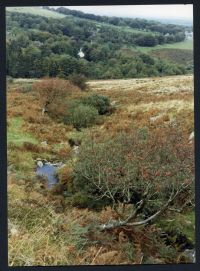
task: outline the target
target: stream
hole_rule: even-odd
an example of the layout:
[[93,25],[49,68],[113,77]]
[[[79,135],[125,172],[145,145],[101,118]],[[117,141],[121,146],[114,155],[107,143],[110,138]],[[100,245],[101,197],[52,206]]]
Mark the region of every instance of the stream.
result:
[[48,184],[48,188],[51,188],[60,181],[58,179],[56,176],[56,172],[61,166],[61,164],[51,164],[50,162],[46,162],[46,163],[37,164],[36,173],[37,176],[45,177],[47,180]]

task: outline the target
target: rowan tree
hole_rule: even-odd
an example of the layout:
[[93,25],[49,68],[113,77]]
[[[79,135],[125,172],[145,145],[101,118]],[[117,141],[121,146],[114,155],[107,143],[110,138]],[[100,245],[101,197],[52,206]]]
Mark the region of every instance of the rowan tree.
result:
[[49,114],[54,117],[62,117],[66,111],[66,107],[68,99],[74,91],[78,91],[78,88],[71,84],[69,81],[57,78],[45,78],[33,84],[33,88],[36,92],[39,100],[39,102],[41,105],[42,114],[48,113]]
[[151,132],[145,129],[133,131],[129,134],[119,134],[116,138],[107,140],[103,142],[96,142],[92,140],[81,147],[80,154],[75,166],[74,175],[74,183],[77,189],[95,200],[109,201],[110,204],[119,216],[119,220],[113,220],[106,224],[101,226],[101,229],[109,229],[121,226],[137,226],[147,224],[161,215],[173,205],[174,210],[182,207],[186,202],[191,201],[194,194],[192,190],[194,177],[194,171],[193,150],[184,137],[183,132],[179,129],[163,127],[164,128]]

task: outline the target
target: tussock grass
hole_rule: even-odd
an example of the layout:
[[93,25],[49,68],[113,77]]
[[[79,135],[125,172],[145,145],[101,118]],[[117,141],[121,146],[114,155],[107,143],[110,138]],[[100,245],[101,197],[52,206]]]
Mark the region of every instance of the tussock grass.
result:
[[[75,263],[78,264],[91,264],[101,246],[97,244],[97,236],[100,238],[98,234],[90,237],[87,235],[88,231],[88,224],[95,223],[101,223],[105,222],[112,212],[110,209],[104,210],[100,214],[95,212],[68,207],[64,213],[56,213],[52,203],[47,198],[36,192],[30,191],[28,199],[24,192],[25,187],[12,183],[9,186],[9,266],[23,266],[40,265],[44,266],[53,265],[71,265]],[[101,254],[109,251],[111,239],[107,237],[107,247],[103,249]],[[113,259],[105,255],[103,257],[105,262],[109,263],[113,261]],[[122,254],[120,251],[120,246],[117,246],[117,254]],[[114,260],[116,264],[120,262],[120,257]],[[105,241],[106,237],[101,234],[101,239]],[[114,246],[115,242],[111,245]]]
[[148,104],[143,103],[139,105],[131,105],[128,107],[128,111],[131,112],[139,110],[146,111],[150,110],[151,109],[159,109],[162,111],[170,111],[174,109],[177,112],[184,109],[188,110],[189,109],[192,111],[194,107],[194,104],[190,101],[174,100],[170,100],[168,101],[153,102],[147,103]]
[[28,173],[34,170],[34,168],[35,164],[31,153],[30,152],[26,152],[14,151],[10,150],[12,151],[8,151],[8,153],[9,165],[13,165],[16,171],[22,172],[24,173]]
[[74,251],[76,247],[81,251],[86,242],[85,238],[80,236],[83,231],[78,224],[77,219],[69,214],[65,216],[60,214],[56,214],[51,204],[47,198],[36,192],[30,192],[28,200],[24,191],[25,187],[10,183],[9,188],[9,262],[11,266],[36,265],[51,265],[72,264],[74,260],[73,255],[70,250],[70,246],[74,246]]

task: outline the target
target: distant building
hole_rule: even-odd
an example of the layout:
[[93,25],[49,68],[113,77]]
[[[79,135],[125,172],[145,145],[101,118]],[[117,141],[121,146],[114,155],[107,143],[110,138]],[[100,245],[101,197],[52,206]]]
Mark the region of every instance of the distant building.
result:
[[191,32],[185,31],[186,40],[192,40],[193,38],[193,32]]
[[82,47],[78,53],[78,55],[80,58],[84,58],[85,55],[83,51],[82,52]]

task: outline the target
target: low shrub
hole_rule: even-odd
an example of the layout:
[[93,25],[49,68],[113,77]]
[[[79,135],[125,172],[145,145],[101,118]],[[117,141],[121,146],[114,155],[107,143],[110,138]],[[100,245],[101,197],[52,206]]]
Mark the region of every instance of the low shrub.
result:
[[73,207],[86,208],[88,206],[89,200],[87,195],[85,194],[80,193],[82,192],[78,192],[74,194],[72,198],[71,196],[71,203]]
[[111,106],[110,101],[108,97],[101,95],[95,94],[90,96],[82,98],[82,103],[87,105],[95,107],[98,111],[99,114],[102,115],[110,112],[111,108]]
[[78,130],[82,129],[80,128],[85,128],[90,126],[96,122],[98,116],[98,112],[96,108],[92,107],[93,106],[79,104],[78,106],[73,106],[68,110],[67,114],[64,119],[64,123],[69,124],[71,124]]
[[57,151],[57,157],[58,155],[59,159],[69,159],[71,155],[71,150],[70,146],[66,145],[62,147]]
[[30,142],[24,142],[22,147],[23,147],[24,150],[32,152],[39,153],[44,152],[44,151],[43,147],[37,145]]
[[96,199],[94,202],[94,199],[86,194],[87,193],[82,192],[78,191],[80,192],[75,192],[74,194],[67,198],[69,199],[67,200],[70,205],[74,207],[81,208],[95,209],[96,211],[100,211],[101,210],[109,204],[108,200],[104,200],[104,201]]
[[68,185],[66,186],[70,189],[71,184],[72,186],[72,168],[70,168],[70,167],[66,165],[62,167],[57,171],[58,177],[59,179],[61,184]]
[[41,106],[41,113],[47,113],[53,118],[54,118],[58,119],[63,118],[65,111],[66,106],[69,96],[74,92],[79,90],[78,88],[68,81],[63,79],[55,78],[45,78],[33,84],[33,88],[37,95]]
[[[164,127],[152,132],[144,129],[135,131],[134,130],[129,134],[121,133],[112,139],[108,138],[104,143],[99,143],[92,139],[82,144],[78,158],[74,170],[74,184],[77,190],[83,192],[96,199],[100,198],[103,202],[107,198],[115,202],[119,201],[131,204],[135,204],[140,201],[148,186],[149,187],[148,196],[152,201],[147,202],[142,211],[144,216],[149,214],[152,207],[158,210],[169,198],[173,191],[179,190],[181,186],[190,180],[194,180],[193,171],[193,155],[192,150],[188,144],[184,144],[184,138],[181,130],[177,128],[171,129]],[[189,187],[186,192],[185,199],[191,192]],[[156,202],[154,206],[150,203],[153,201]],[[177,200],[175,205],[179,206]],[[183,170],[183,164],[185,165]]]
[[83,91],[87,89],[86,78],[84,75],[80,74],[71,74],[69,77],[70,82],[76,86],[78,86],[82,91],[83,89]]

